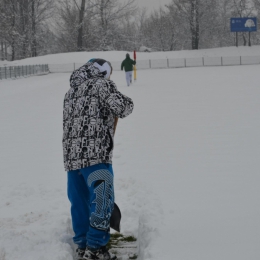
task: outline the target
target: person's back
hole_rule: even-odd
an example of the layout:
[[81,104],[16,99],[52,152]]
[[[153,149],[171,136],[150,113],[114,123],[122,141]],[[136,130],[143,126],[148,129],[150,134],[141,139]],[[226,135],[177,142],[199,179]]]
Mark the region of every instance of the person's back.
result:
[[128,87],[132,81],[132,76],[133,66],[136,65],[136,61],[131,59],[129,54],[127,52],[126,57],[121,64],[121,70],[123,70],[124,68],[126,75],[126,79]]
[[133,71],[133,67],[136,63],[135,61],[131,59],[129,54],[127,52],[126,57],[123,61],[121,65],[121,69],[123,70],[123,67],[126,72],[131,71]]
[[66,94],[64,99],[63,118],[63,143],[64,165],[67,172],[68,180],[68,197],[71,203],[71,208],[72,224],[75,235],[73,238],[74,243],[78,245],[77,252],[77,260],[96,260],[94,259],[107,260],[114,259],[110,254],[106,246],[110,238],[110,220],[114,207],[114,192],[113,179],[114,177],[112,165],[113,140],[117,119],[126,117],[133,111],[133,103],[131,99],[125,96],[118,91],[114,82],[110,80],[112,69],[110,62],[100,59],[94,59],[72,73],[70,80],[70,89]]
[[106,79],[104,75],[90,62],[83,66],[72,74],[70,80],[71,89],[65,94],[64,105],[64,116],[63,123],[64,133],[63,138],[64,158],[65,170],[73,170],[82,168],[102,162],[111,163],[112,157],[113,138],[114,132],[114,117],[123,118],[132,112],[133,104],[131,100],[117,91],[116,86],[113,81]]

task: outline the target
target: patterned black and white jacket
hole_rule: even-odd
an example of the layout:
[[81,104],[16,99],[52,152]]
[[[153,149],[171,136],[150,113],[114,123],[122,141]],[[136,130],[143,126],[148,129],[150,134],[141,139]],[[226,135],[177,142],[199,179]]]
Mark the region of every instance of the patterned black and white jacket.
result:
[[63,150],[65,171],[75,170],[101,163],[112,163],[114,124],[116,117],[123,118],[131,114],[134,106],[132,100],[118,91],[114,82],[105,78],[106,72],[102,71],[91,61],[72,73],[70,80],[70,89],[66,94],[64,99],[63,118]]

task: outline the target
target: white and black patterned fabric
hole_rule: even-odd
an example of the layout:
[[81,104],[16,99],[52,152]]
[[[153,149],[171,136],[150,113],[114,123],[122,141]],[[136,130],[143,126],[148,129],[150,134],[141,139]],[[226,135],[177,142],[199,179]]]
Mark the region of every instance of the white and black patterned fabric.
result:
[[112,163],[113,140],[114,130],[114,123],[115,117],[123,118],[132,113],[134,105],[132,100],[118,91],[114,82],[108,79],[110,75],[111,69],[110,65],[110,72],[107,65],[109,63],[100,59],[94,59],[72,73],[70,80],[70,89],[66,94],[64,99],[63,118],[63,150],[65,171],[70,171],[79,169],[100,163]]

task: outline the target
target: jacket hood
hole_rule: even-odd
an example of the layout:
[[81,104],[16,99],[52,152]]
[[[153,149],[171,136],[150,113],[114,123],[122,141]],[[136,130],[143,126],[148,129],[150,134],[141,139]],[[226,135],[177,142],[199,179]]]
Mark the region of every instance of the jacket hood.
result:
[[109,79],[110,76],[112,71],[112,67],[110,63],[110,62],[107,61],[102,59],[91,59],[91,60],[81,67],[73,72],[70,78],[70,85],[73,89],[79,86],[86,81],[91,78],[98,77],[106,79]]

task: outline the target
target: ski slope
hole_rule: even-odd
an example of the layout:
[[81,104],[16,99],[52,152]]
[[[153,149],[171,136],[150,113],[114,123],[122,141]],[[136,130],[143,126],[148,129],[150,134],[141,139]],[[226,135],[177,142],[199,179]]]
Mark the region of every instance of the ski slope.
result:
[[[260,56],[260,45],[249,47],[245,46],[233,47],[228,47],[208,49],[192,50],[173,51],[159,52],[137,52],[137,60],[145,60],[170,59],[187,58],[210,57],[234,57],[245,56],[249,57]],[[17,60],[12,62],[8,61],[0,61],[0,66],[6,66],[44,64],[55,64],[84,63],[93,58],[99,58],[101,57],[110,61],[122,61],[124,58],[127,52],[123,51],[106,51],[104,52],[81,52],[61,53],[30,58],[28,58],[21,60]]]
[[[112,76],[120,91],[134,100],[135,106],[133,114],[127,118],[119,121],[115,138],[114,158],[115,188],[116,201],[122,212],[122,230],[123,234],[138,236],[139,246],[139,259],[154,260],[260,260],[260,210],[259,205],[260,159],[260,123],[259,116],[260,108],[259,65],[247,66],[194,68],[138,71],[138,79],[131,87],[127,89],[123,72],[114,72]],[[62,113],[63,97],[69,86],[69,73],[33,77],[16,80],[0,81],[0,159],[0,260],[73,260],[73,253],[70,208],[66,193],[66,174],[63,169],[62,146]]]

